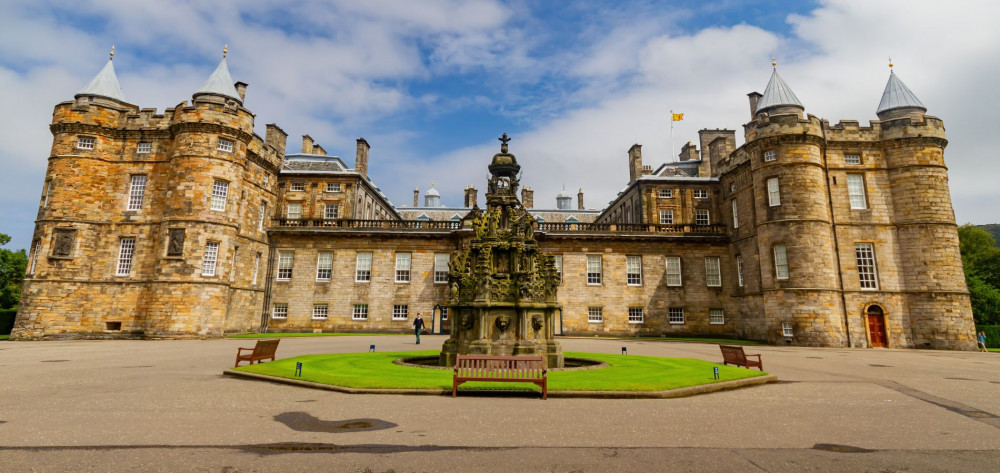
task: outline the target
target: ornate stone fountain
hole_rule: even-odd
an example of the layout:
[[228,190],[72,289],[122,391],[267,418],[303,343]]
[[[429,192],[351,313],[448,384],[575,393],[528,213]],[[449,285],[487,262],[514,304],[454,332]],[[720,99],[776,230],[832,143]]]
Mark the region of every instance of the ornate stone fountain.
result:
[[440,356],[441,366],[454,366],[457,354],[516,355],[543,355],[549,368],[561,368],[565,364],[560,344],[554,340],[554,317],[559,306],[556,299],[559,280],[552,256],[544,253],[538,246],[534,236],[535,220],[525,209],[517,197],[519,166],[514,155],[508,152],[506,132],[501,138],[501,152],[494,156],[488,170],[491,174],[486,195],[486,211],[475,206],[463,221],[463,227],[472,229],[450,260],[449,282],[451,291],[449,310],[453,321],[451,337],[444,343]]

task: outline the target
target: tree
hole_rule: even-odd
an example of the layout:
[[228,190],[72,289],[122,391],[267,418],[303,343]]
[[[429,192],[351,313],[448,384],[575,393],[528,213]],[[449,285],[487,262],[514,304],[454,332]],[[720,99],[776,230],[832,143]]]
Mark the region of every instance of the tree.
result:
[[986,231],[969,224],[958,227],[960,242],[960,248],[964,271],[970,295],[975,322],[980,325],[1000,324],[1000,249],[996,248],[996,240]]
[[[12,308],[17,306],[20,296],[21,285],[26,271],[28,259],[26,251],[22,249],[16,251],[0,248],[0,308]],[[0,246],[3,246],[10,242],[10,238],[7,234],[0,233]]]

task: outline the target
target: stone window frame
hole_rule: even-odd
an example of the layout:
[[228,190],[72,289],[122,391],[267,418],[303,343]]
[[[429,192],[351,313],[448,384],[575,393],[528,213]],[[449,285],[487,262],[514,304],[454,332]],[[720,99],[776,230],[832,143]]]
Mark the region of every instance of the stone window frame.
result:
[[780,182],[778,177],[771,177],[766,180],[768,200],[768,207],[776,207],[781,205],[780,186]]
[[738,207],[738,203],[736,198],[733,197],[731,207],[732,205],[732,220],[734,229],[739,229]]
[[214,179],[213,182],[210,204],[210,210],[215,211],[220,211],[224,212],[226,210],[228,198],[228,193],[230,182],[222,179]]
[[597,306],[588,307],[588,314],[587,319],[588,323],[604,323],[603,312],[603,307]]
[[707,287],[722,287],[721,266],[721,259],[717,256],[709,256],[705,258],[705,278]]
[[644,307],[628,307],[627,312],[627,318],[629,324],[644,324]]
[[51,194],[54,189],[54,179],[50,178],[45,181],[43,189],[42,203],[40,207],[47,209]]
[[861,153],[844,153],[844,161],[846,165],[862,165],[863,161]]
[[137,212],[141,211],[144,198],[144,194],[148,185],[148,176],[145,174],[134,174],[130,176],[129,183],[129,189],[126,201],[126,211],[130,211]]
[[264,231],[264,223],[266,215],[267,205],[267,201],[261,201],[259,206],[258,223],[257,227],[258,231]]
[[201,276],[206,277],[213,277],[217,276],[217,267],[221,246],[221,242],[217,241],[207,241],[205,245],[202,261],[202,267]]
[[847,187],[848,191],[849,203],[851,210],[864,210],[868,209],[867,193],[866,188],[865,177],[863,173],[848,173],[846,176]]
[[787,246],[783,244],[774,244],[772,250],[774,260],[775,278],[778,280],[788,280],[790,276],[787,254]]
[[395,273],[394,282],[396,283],[407,284],[411,282],[412,253],[408,252],[395,252]]
[[[664,225],[674,224],[674,209],[659,209],[659,224]],[[664,217],[668,217],[665,219]]]
[[706,199],[709,197],[707,189],[694,189],[693,192],[693,198],[698,199]]
[[333,220],[339,218],[339,204],[335,203],[324,203],[324,219],[329,220]]
[[368,320],[368,304],[354,304],[352,312],[352,320]]
[[152,142],[138,142],[136,146],[136,154],[152,154]]
[[724,309],[720,308],[709,308],[709,321],[710,325],[725,325],[725,320]]
[[391,320],[396,321],[408,321],[408,304],[394,304],[392,311]]
[[[292,220],[298,220],[302,219],[303,203],[299,201],[286,202],[286,218]],[[295,212],[292,210],[295,209]]]
[[343,192],[342,189],[341,183],[337,182],[327,182],[325,192],[330,193],[339,193]]
[[736,255],[737,274],[738,278],[738,287],[744,287],[744,277],[743,272],[742,255]]
[[36,268],[38,256],[40,252],[41,248],[41,238],[35,238],[32,243],[32,252],[28,267],[25,275],[34,275]]
[[126,277],[130,276],[134,258],[135,248],[137,237],[121,237],[120,242],[115,274],[116,277]]
[[[586,254],[586,269],[587,279],[586,281],[588,286],[598,286],[602,285],[603,275],[603,255],[599,254]],[[591,264],[596,261],[595,265]],[[596,272],[591,270],[596,269]],[[596,257],[596,260],[592,259]]]
[[447,253],[434,253],[433,284],[444,284],[448,283],[449,266],[450,255]]
[[373,252],[358,251],[356,255],[356,266],[355,283],[370,283],[371,281],[373,257]]
[[[682,266],[682,262],[681,257],[673,256],[667,256],[665,259],[665,282],[668,287],[683,287]],[[672,261],[676,262],[676,270],[672,272],[671,263]],[[671,278],[676,275],[676,282],[672,282]]]
[[233,152],[235,148],[235,141],[225,138],[219,137],[217,143],[216,150],[229,153]]
[[642,274],[642,255],[626,255],[626,282],[628,286],[642,286],[643,281]]
[[314,302],[311,319],[327,320],[329,315],[329,308],[328,304],[324,303],[315,303]]
[[782,322],[782,336],[787,337],[794,337],[794,325],[790,322]]
[[291,281],[293,275],[294,261],[294,257],[295,251],[290,249],[288,250],[277,250],[277,262],[275,275],[276,281],[283,282]]
[[329,282],[332,277],[332,272],[334,256],[334,252],[330,251],[322,251],[317,253],[316,281],[323,282]]
[[286,319],[288,315],[288,303],[276,302],[272,304],[272,308],[271,319]]
[[304,192],[306,189],[306,181],[293,181],[289,183],[289,192]]
[[259,272],[259,264],[262,256],[262,252],[257,252],[255,255],[254,265],[252,273],[252,285],[256,287],[257,283]]
[[553,263],[555,267],[558,279],[561,285],[563,278],[563,257],[562,253],[557,255],[553,255]]
[[711,220],[710,219],[710,211],[707,209],[695,209],[695,224],[704,226],[706,225],[710,225]]
[[684,308],[670,307],[668,310],[668,323],[674,325],[685,325],[685,317]]
[[879,286],[875,248],[874,242],[855,242],[855,251],[856,261],[859,279],[860,290],[875,291],[879,290]]
[[669,198],[673,198],[673,189],[659,189],[658,192],[658,198],[666,199]]
[[773,162],[777,160],[777,157],[776,150],[771,149],[773,150],[768,150],[764,151],[763,156],[763,161],[766,162]]
[[81,135],[77,136],[77,140],[76,149],[85,150],[94,150],[96,146],[96,136],[91,136]]

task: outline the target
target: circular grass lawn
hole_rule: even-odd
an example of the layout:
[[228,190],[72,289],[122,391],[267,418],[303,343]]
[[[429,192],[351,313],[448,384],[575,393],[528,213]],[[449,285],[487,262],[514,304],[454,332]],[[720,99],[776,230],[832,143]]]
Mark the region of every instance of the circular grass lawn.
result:
[[[435,356],[439,351],[422,351],[307,355],[236,368],[237,371],[357,389],[430,389],[451,390],[453,372],[449,369],[432,369],[394,364],[393,361],[401,358]],[[668,358],[647,356],[565,352],[567,357],[592,359],[607,362],[607,368],[548,372],[548,391],[662,391],[766,375],[766,372],[734,367],[688,358]],[[460,388],[517,389],[540,389],[529,383],[467,382]],[[297,362],[302,362],[302,376],[294,376]],[[718,367],[719,379],[715,379],[713,370]]]

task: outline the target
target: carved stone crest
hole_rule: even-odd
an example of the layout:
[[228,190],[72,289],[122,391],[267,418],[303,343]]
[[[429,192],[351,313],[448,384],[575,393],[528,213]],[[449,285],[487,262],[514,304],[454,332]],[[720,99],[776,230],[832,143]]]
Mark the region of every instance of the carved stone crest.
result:
[[70,257],[72,252],[73,247],[76,236],[76,229],[57,229],[55,232],[55,236],[52,253],[53,256],[62,257]]
[[475,319],[472,314],[467,313],[463,315],[461,323],[462,328],[468,330],[473,328]]
[[532,316],[531,324],[533,329],[537,331],[542,330],[544,325],[544,321],[542,316],[537,314]]
[[178,229],[170,229],[168,241],[167,256],[182,256],[185,234],[185,229]]
[[508,315],[501,315],[496,318],[495,325],[501,332],[505,332],[509,327],[511,323],[511,317]]

